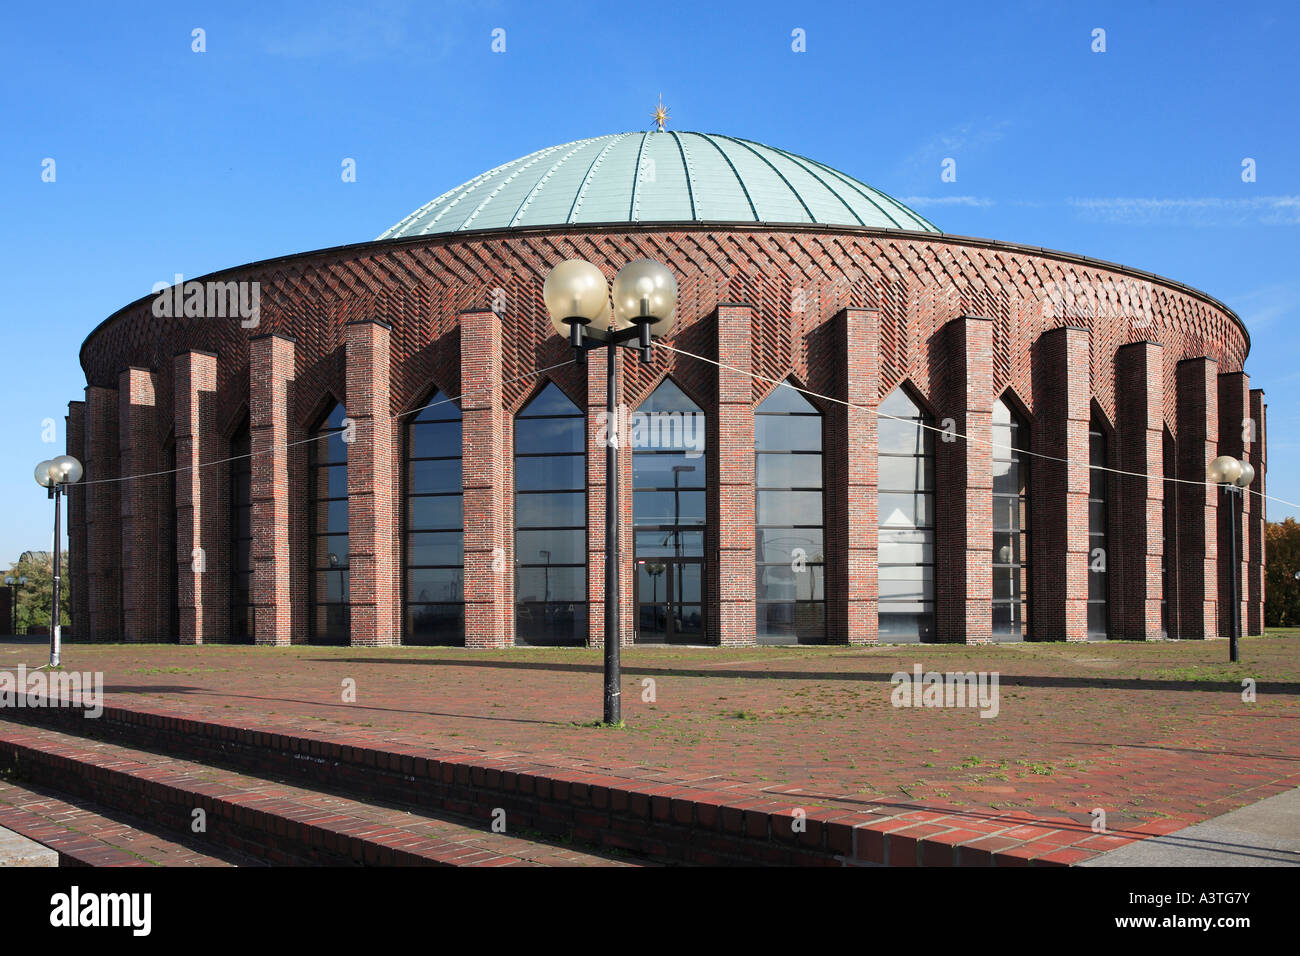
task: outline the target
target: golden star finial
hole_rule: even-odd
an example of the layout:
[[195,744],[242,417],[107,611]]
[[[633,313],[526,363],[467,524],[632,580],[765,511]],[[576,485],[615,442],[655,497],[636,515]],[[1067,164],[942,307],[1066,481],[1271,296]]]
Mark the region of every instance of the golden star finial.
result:
[[669,112],[662,102],[662,94],[660,94],[658,106],[652,111],[651,116],[657,124],[658,131],[665,131],[666,124]]

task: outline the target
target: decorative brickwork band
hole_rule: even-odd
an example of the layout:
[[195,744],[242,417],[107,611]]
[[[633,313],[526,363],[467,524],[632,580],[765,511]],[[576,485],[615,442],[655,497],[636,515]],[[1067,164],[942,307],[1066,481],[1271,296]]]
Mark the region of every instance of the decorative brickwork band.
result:
[[942,439],[936,442],[936,548],[936,629],[939,642],[984,643],[992,641],[992,446],[992,322],[987,318],[963,317],[948,321],[931,339],[930,387],[941,427],[973,438],[969,441]]
[[833,332],[839,354],[844,355],[839,398],[852,406],[835,406],[827,416],[827,462],[830,484],[827,505],[827,520],[830,539],[844,542],[843,548],[827,548],[827,639],[834,644],[875,644],[878,640],[878,504],[876,491],[878,474],[876,409],[879,402],[879,314],[876,310],[846,309],[835,316]]
[[1267,407],[1262,389],[1252,389],[1249,394],[1251,418],[1253,422],[1253,440],[1248,447],[1248,459],[1255,469],[1256,477],[1249,494],[1250,508],[1245,551],[1248,564],[1248,570],[1243,589],[1247,602],[1247,613],[1243,621],[1245,633],[1251,635],[1262,635],[1264,626],[1266,501],[1262,496],[1265,492],[1267,464],[1265,451],[1266,447],[1265,420]]
[[170,603],[174,598],[168,564],[174,548],[165,536],[170,529],[169,496],[165,493],[172,476],[159,474],[163,469],[156,372],[132,367],[122,372],[119,379],[119,435],[122,475],[130,479],[122,483],[120,495],[123,640],[130,642],[156,642],[169,640]]
[[1179,639],[1207,639],[1217,636],[1218,567],[1218,491],[1206,484],[1206,466],[1218,453],[1218,362],[1203,357],[1181,361],[1176,368],[1177,408],[1178,510],[1178,635]]
[[1164,499],[1163,347],[1154,342],[1136,342],[1117,349],[1115,361],[1118,419],[1115,425],[1113,467],[1134,474],[1110,476],[1109,574],[1110,637],[1125,640],[1157,640],[1162,638]]
[[460,333],[461,359],[464,550],[465,639],[467,647],[500,647],[509,644],[513,583],[513,541],[506,461],[506,417],[502,402],[502,340],[501,317],[489,310],[462,313]]
[[398,531],[395,511],[394,432],[390,390],[390,329],[386,324],[363,320],[346,326],[346,408],[355,430],[348,457],[348,490],[351,645],[389,645],[400,643],[399,592],[396,572]]
[[[1239,618],[1243,634],[1248,633],[1248,593],[1249,563],[1247,532],[1250,526],[1250,514],[1256,498],[1247,492],[1232,500],[1219,491],[1218,526],[1219,572],[1218,606],[1219,610],[1218,635],[1230,637],[1232,624],[1231,608],[1233,580],[1233,570],[1231,566],[1232,542],[1229,535],[1236,534]],[[1218,375],[1219,403],[1219,430],[1218,455],[1230,455],[1240,460],[1247,460],[1250,443],[1249,437],[1254,428],[1250,407],[1249,378],[1242,372],[1233,372]]]
[[290,469],[291,411],[294,407],[295,347],[293,340],[277,335],[255,337],[250,344],[250,380],[251,504],[254,625],[254,642],[266,645],[290,645],[293,634],[290,529]]
[[[1088,635],[1089,502],[1090,398],[1088,331],[1082,328],[1058,327],[1043,333],[1035,343],[1033,355],[1033,410],[1030,449],[1046,457],[1035,457],[1030,464],[1030,505],[1029,532],[1031,556],[1029,635],[1038,640],[1085,641]],[[1050,459],[1067,459],[1068,464]]]
[[229,498],[227,484],[221,480],[229,472],[215,463],[226,457],[226,449],[217,432],[217,357],[211,353],[191,351],[178,354],[173,360],[176,508],[174,555],[178,593],[180,644],[200,644],[225,641],[229,635],[230,583],[229,572]]
[[[69,560],[64,574],[68,584],[69,617],[71,624],[70,632],[64,632],[65,637],[73,637],[78,640],[88,640],[90,633],[87,587],[86,494],[84,485],[78,484],[69,487],[67,497]],[[71,401],[66,419],[66,451],[85,465],[88,455],[86,448],[86,405],[84,401]]]
[[708,512],[717,519],[719,549],[716,567],[718,607],[708,609],[707,618],[718,623],[710,629],[713,642],[728,645],[752,645],[756,643],[755,572],[755,431],[751,356],[753,311],[749,305],[723,304],[716,310],[717,361],[743,371],[717,368],[717,425],[708,432],[716,451],[717,479]]

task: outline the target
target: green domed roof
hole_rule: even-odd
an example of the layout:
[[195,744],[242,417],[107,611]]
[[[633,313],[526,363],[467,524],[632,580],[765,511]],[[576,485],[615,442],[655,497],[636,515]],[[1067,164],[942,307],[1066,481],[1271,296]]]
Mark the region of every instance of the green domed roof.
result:
[[688,132],[660,131],[612,134],[543,149],[489,171],[431,201],[380,235],[379,240],[463,231],[597,223],[678,222],[740,222],[824,224],[939,232],[930,222],[887,195],[830,167],[776,148],[729,136]]

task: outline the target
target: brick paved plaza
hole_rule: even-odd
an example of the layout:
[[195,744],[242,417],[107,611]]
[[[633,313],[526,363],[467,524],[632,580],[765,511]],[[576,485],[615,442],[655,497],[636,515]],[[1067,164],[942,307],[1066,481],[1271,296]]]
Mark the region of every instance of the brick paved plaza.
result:
[[[1211,642],[773,649],[628,649],[624,656],[624,730],[589,726],[600,717],[600,651],[583,649],[474,651],[424,648],[288,648],[74,645],[65,649],[68,670],[103,670],[107,705],[377,747],[402,745],[487,759],[523,754],[535,764],[625,778],[635,784],[679,784],[723,795],[732,803],[755,801],[845,811],[956,815],[973,823],[1009,815],[1079,830],[1069,842],[1097,851],[1203,820],[1300,785],[1300,738],[1293,729],[1300,714],[1300,634],[1245,640],[1240,665],[1226,664],[1226,644]],[[974,708],[892,708],[890,675],[919,663],[934,671],[998,671],[1001,683],[999,714],[984,720]],[[42,663],[42,645],[0,645],[0,670]],[[1089,837],[1090,810],[1104,808],[1111,836]],[[1246,676],[1257,679],[1258,702],[1243,703],[1239,686]],[[356,680],[357,702],[342,703],[343,681]],[[655,703],[641,700],[646,678],[654,679]]]

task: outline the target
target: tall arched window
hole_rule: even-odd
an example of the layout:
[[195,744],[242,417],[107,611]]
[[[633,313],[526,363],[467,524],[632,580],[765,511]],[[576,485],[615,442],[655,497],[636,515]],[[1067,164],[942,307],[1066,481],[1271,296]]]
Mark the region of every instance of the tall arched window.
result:
[[1109,633],[1108,608],[1108,581],[1107,570],[1109,561],[1108,532],[1108,474],[1104,469],[1108,466],[1107,441],[1101,424],[1094,416],[1090,429],[1090,462],[1088,588],[1087,632],[1089,640],[1105,640]]
[[879,406],[878,431],[878,488],[879,634],[881,641],[896,642],[932,641],[935,635],[934,541],[934,481],[935,465],[934,438],[930,419],[902,388],[894,390]]
[[993,532],[992,635],[994,640],[1010,641],[1023,640],[1028,634],[1027,608],[1028,576],[1028,516],[1027,497],[1029,477],[1028,452],[1029,427],[1003,399],[994,402],[992,420],[993,500]]
[[630,418],[626,443],[633,451],[633,516],[636,568],[637,642],[700,643],[705,631],[704,611],[705,605],[704,529],[707,515],[706,498],[705,415],[672,381],[666,379]]
[[350,608],[348,522],[348,444],[344,440],[345,407],[336,403],[311,433],[308,445],[310,512],[310,546],[311,564],[309,608],[309,641],[319,644],[348,644],[350,637]]
[[799,391],[780,385],[755,410],[756,580],[756,638],[762,644],[821,643],[825,640],[824,540],[822,416]]
[[404,601],[404,643],[421,645],[464,645],[464,581],[462,443],[462,416],[459,407],[438,390],[411,419],[407,427],[406,530]]
[[251,481],[252,477],[251,438],[248,423],[246,419],[232,437],[230,444],[231,461],[230,504],[231,588],[231,640],[237,643],[252,643],[254,638],[254,617],[252,587]]
[[516,604],[515,643],[525,645],[583,645],[587,639],[586,431],[584,414],[551,382],[517,415],[514,432]]

